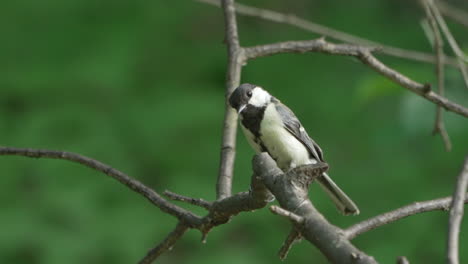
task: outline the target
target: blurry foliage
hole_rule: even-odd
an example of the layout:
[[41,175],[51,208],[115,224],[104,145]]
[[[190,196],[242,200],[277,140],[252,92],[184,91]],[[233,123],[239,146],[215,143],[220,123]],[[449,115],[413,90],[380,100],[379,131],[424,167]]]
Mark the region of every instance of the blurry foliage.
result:
[[[192,196],[213,200],[222,128],[226,52],[223,44],[221,10],[189,1],[133,1],[21,0],[3,2],[0,11],[0,117],[1,145],[68,150],[97,158],[129,174],[159,191],[166,189]],[[353,59],[319,54],[293,54],[258,59],[245,66],[242,81],[263,85],[294,110],[310,133],[323,148],[334,178],[360,206],[362,214],[356,217],[341,217],[317,186],[312,187],[312,195],[320,209],[332,222],[342,227],[414,201],[435,198],[450,194],[468,145],[468,121],[451,113],[446,114],[447,127],[454,144],[452,153],[444,153],[441,138],[431,136],[435,107],[385,79]],[[0,263],[115,263],[134,263],[175,226],[175,220],[115,181],[93,171],[65,161],[28,159],[21,157],[0,157],[0,200]],[[430,48],[419,26],[420,9],[406,1],[384,1],[358,0],[352,8],[337,1],[297,1],[293,3],[276,1],[251,1],[256,5],[301,15],[314,21],[385,43],[430,52]],[[161,258],[161,263],[262,263],[277,262],[276,252],[289,230],[289,223],[264,209],[251,214],[243,214],[210,233],[207,244],[200,243],[200,233],[192,230],[177,244],[174,250]],[[434,212],[409,218],[358,237],[354,243],[384,263],[392,263],[398,254],[420,263],[439,262],[443,260],[447,213]],[[241,43],[249,45],[292,39],[309,39],[317,36],[290,27],[250,18],[239,17]],[[250,161],[253,153],[239,132],[234,192],[246,190],[251,176]],[[435,83],[432,66],[382,56],[385,62],[419,81]],[[325,262],[323,256],[307,242],[293,248],[285,263]],[[447,70],[447,93],[450,98],[467,105],[467,93],[456,70]],[[463,47],[467,50],[468,36],[463,28],[450,24]],[[461,236],[462,249],[468,244],[468,222],[465,218]],[[468,261],[468,251],[461,250],[462,260]]]

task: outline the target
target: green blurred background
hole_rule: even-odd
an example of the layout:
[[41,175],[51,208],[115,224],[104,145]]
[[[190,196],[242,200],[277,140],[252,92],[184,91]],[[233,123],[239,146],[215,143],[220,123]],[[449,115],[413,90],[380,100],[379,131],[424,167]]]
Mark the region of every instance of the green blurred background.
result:
[[[214,200],[223,114],[226,48],[223,44],[223,20],[220,9],[191,1],[93,0],[4,1],[0,10],[0,117],[1,145],[66,150],[96,158],[140,180],[160,192],[166,189],[190,196]],[[392,83],[352,58],[311,54],[293,54],[262,58],[251,62],[243,69],[242,80],[263,86],[293,109],[314,139],[320,144],[331,167],[330,174],[360,206],[361,215],[349,218],[339,215],[332,204],[316,186],[311,187],[312,196],[317,206],[332,223],[344,227],[378,214],[410,203],[449,195],[468,149],[468,120],[451,113],[446,113],[446,124],[454,145],[453,152],[445,152],[440,137],[431,135],[435,110],[434,105]],[[41,263],[134,263],[176,226],[175,220],[114,180],[94,171],[66,161],[3,156],[0,160],[0,263],[28,264]],[[264,1],[256,0],[242,2],[298,15],[328,26],[390,45],[430,52],[431,48],[420,27],[421,9],[411,0],[357,0],[351,5],[342,1]],[[204,245],[198,231],[189,231],[172,251],[161,256],[160,263],[279,263],[276,253],[290,229],[287,221],[263,209],[252,213],[238,215],[229,224],[213,229]],[[393,263],[397,256],[404,255],[415,263],[443,263],[448,213],[433,212],[415,216],[361,235],[353,243],[383,263]],[[277,41],[311,39],[319,36],[286,26],[246,17],[238,17],[242,45],[253,45]],[[252,150],[239,132],[234,187],[234,192],[247,190],[250,179]],[[434,66],[379,55],[384,62],[418,81],[435,83]],[[293,247],[285,263],[325,263],[323,256],[306,241]],[[447,97],[468,106],[468,93],[456,68],[447,68]],[[461,262],[468,262],[468,221],[465,217],[461,237]],[[468,31],[457,24],[448,23],[464,49],[468,51]],[[461,0],[452,2],[468,10],[467,4]],[[205,214],[201,209],[189,207],[199,214]]]

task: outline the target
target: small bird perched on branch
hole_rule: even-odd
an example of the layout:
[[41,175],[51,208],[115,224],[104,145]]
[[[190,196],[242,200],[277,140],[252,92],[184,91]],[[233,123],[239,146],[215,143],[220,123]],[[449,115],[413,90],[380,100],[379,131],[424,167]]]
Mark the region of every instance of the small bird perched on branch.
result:
[[[248,142],[257,153],[266,152],[275,160],[279,168],[285,172],[298,166],[310,164],[314,164],[318,162],[324,162],[322,150],[309,136],[294,113],[277,99],[260,87],[247,83],[239,86],[232,94],[229,99],[229,104],[238,112],[241,121],[241,125]],[[346,215],[355,214],[359,214],[359,209],[355,204],[332,180],[325,172],[317,180],[333,201],[340,212]]]

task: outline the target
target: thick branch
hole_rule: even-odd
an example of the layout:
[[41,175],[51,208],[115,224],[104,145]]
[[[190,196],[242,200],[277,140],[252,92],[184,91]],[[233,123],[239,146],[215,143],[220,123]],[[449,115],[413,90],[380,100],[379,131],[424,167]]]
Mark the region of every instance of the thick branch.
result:
[[283,217],[287,218],[294,223],[300,225],[302,225],[304,221],[304,217],[297,215],[294,213],[277,206],[271,206],[270,209],[270,211],[277,215],[283,216]]
[[300,41],[290,41],[256,46],[245,48],[246,57],[249,59],[283,53],[288,53],[319,52],[327,54],[352,56],[356,57],[374,70],[396,83],[440,106],[449,111],[468,117],[468,109],[462,106],[452,102],[436,93],[431,91],[429,85],[416,82],[385,65],[372,55],[372,48],[345,44],[335,44],[327,42],[322,38],[314,40]]
[[241,212],[246,212],[251,211],[265,207],[270,202],[274,200],[273,196],[260,179],[259,177],[254,174],[251,179],[250,191],[242,192],[226,198],[213,202],[210,208],[210,214],[205,219],[209,220],[209,225],[214,226],[225,223],[233,216]]
[[190,212],[167,201],[153,190],[142,183],[120,171],[113,168],[108,165],[96,160],[74,153],[62,151],[47,150],[41,149],[22,148],[0,147],[0,155],[11,155],[24,156],[34,158],[47,158],[67,160],[78,163],[101,172],[117,180],[128,187],[132,190],[142,195],[155,205],[165,212],[176,217],[188,225],[193,226],[199,225],[201,222],[201,218]]
[[140,259],[139,264],[149,264],[156,260],[160,255],[168,250],[171,250],[174,245],[183,235],[188,229],[188,227],[184,224],[180,222],[179,222],[174,230],[159,244],[148,252],[146,256],[141,260]]
[[281,207],[303,218],[304,222],[300,221],[294,223],[296,227],[303,236],[306,239],[316,246],[332,263],[377,263],[374,259],[358,249],[353,245],[343,235],[342,230],[337,227],[332,225],[317,211],[308,198],[308,187],[311,181],[328,169],[328,165],[321,163],[309,166],[299,167],[299,170],[294,169],[285,174],[277,167],[275,161],[265,152],[254,157],[254,172],[261,177],[268,188],[275,196]]
[[200,225],[191,227],[200,230],[203,234],[203,241],[211,229],[216,226],[227,223],[232,217],[242,212],[250,212],[265,207],[270,202],[274,200],[273,196],[260,179],[256,175],[252,175],[251,181],[250,190],[246,192],[241,192],[225,198],[212,202],[208,202],[200,199],[196,199],[169,192],[164,192],[169,195],[171,198],[204,207],[209,210],[209,214],[203,218]]
[[[379,52],[391,56],[406,59],[430,63],[435,63],[436,59],[434,55],[422,52],[402,49],[394,47],[359,37],[314,23],[290,14],[286,14],[266,9],[259,8],[237,3],[235,5],[237,13],[248,16],[257,17],[267,20],[279,23],[287,24],[301,29],[348,43],[369,46],[379,47]],[[196,1],[216,6],[220,7],[220,0],[196,0]],[[452,58],[447,58],[446,63],[452,66],[457,66],[457,60]]]
[[235,153],[237,126],[237,115],[233,109],[228,105],[228,98],[233,91],[240,83],[240,79],[242,63],[242,50],[239,45],[239,41],[234,3],[234,0],[223,0],[222,5],[225,23],[225,40],[227,44],[228,56],[228,62],[226,78],[225,107],[225,111],[222,142],[221,149],[220,165],[217,184],[217,198],[219,199],[227,197],[231,195],[233,173],[235,158]]
[[[452,197],[441,198],[432,200],[417,202],[408,205],[397,209],[374,217],[364,221],[356,224],[344,230],[345,237],[351,240],[361,234],[379,227],[396,221],[401,219],[415,214],[438,210],[442,210],[447,211],[452,201]],[[465,197],[465,203],[468,203],[468,193]]]
[[457,180],[456,187],[453,196],[453,202],[451,203],[450,210],[447,247],[447,253],[448,263],[453,264],[459,264],[459,241],[460,225],[462,220],[464,208],[463,207],[464,201],[467,195],[468,179],[468,156],[467,156],[459,176]]

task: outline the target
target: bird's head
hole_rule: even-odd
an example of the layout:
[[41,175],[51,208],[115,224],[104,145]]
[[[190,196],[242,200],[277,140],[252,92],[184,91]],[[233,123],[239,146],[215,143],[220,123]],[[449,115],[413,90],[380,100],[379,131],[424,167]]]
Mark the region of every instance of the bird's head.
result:
[[271,102],[272,96],[266,91],[260,87],[252,84],[245,83],[236,88],[229,98],[229,104],[235,109],[236,109],[239,114],[249,105],[260,108],[264,107]]

